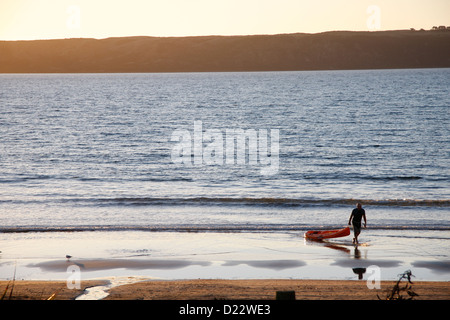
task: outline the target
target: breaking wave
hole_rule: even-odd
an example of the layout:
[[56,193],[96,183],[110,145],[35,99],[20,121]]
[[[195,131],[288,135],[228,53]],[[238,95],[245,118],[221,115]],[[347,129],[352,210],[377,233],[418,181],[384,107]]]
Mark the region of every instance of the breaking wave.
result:
[[[262,224],[238,224],[200,225],[202,224],[191,225],[187,224],[183,225],[153,225],[149,226],[143,225],[131,225],[127,226],[119,225],[92,225],[70,226],[27,226],[5,227],[0,227],[0,233],[16,233],[39,232],[73,232],[112,231],[135,231],[158,232],[227,232],[231,233],[236,232],[304,232],[312,229],[317,230],[338,229],[343,227],[343,225],[306,225],[274,224],[260,225]],[[369,230],[413,230],[418,231],[423,230],[446,231],[450,230],[450,226],[440,225],[371,225]]]
[[285,207],[296,206],[303,207],[307,206],[354,205],[359,202],[366,206],[379,206],[408,207],[412,206],[427,207],[450,207],[450,200],[436,200],[396,199],[309,199],[287,198],[258,198],[210,197],[174,198],[142,197],[121,197],[117,198],[82,199],[66,200],[69,201],[77,201],[90,203],[94,203],[102,205],[149,205],[207,205],[235,205],[258,206],[280,206]]

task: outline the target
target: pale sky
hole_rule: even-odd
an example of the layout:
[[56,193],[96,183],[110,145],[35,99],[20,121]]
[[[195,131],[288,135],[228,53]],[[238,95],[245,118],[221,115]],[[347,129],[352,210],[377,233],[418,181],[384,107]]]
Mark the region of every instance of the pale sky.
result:
[[312,33],[337,30],[350,30],[357,31],[419,28],[430,29],[436,25],[450,26],[450,0],[0,0],[0,40],[20,40],[76,38],[100,38],[130,36],[187,36],[210,35],[239,35],[293,33],[299,32]]

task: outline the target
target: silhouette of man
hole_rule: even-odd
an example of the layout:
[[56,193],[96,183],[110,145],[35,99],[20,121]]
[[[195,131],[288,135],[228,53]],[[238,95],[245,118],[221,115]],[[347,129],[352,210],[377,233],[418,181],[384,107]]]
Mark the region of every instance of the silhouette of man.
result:
[[348,224],[353,224],[354,235],[353,242],[353,243],[358,244],[358,237],[361,231],[361,222],[363,217],[364,219],[364,228],[366,228],[367,221],[366,220],[365,210],[362,207],[361,203],[357,203],[357,206],[354,210],[353,208]]

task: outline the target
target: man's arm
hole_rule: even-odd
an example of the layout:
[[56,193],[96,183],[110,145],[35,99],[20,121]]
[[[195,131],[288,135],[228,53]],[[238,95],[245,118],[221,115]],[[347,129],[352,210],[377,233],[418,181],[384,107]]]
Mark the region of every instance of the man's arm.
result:
[[365,212],[363,215],[364,223],[364,227],[366,227],[367,222]]
[[349,219],[348,225],[351,225],[351,220],[353,216],[353,210],[352,212]]

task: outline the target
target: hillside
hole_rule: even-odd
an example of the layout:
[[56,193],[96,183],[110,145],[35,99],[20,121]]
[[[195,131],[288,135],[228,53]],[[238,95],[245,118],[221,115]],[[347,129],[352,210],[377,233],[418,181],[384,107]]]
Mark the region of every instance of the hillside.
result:
[[396,31],[362,32],[337,31],[314,34],[291,34],[240,36],[163,37],[132,37],[97,39],[69,39],[22,41],[0,41],[0,73],[39,73],[116,72],[175,72],[240,71],[307,70],[361,69],[450,67],[450,31]]

